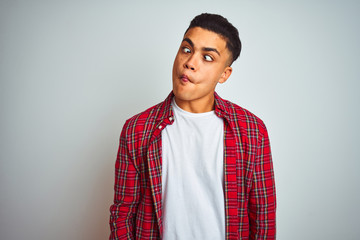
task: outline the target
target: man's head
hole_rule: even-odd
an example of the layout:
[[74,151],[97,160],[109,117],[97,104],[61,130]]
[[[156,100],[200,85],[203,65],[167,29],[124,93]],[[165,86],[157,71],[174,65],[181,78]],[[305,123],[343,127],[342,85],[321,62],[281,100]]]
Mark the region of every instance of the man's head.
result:
[[231,57],[229,66],[239,57],[241,50],[242,45],[239,36],[238,30],[225,18],[219,15],[215,14],[204,13],[195,17],[191,22],[188,28],[185,33],[186,34],[189,29],[196,27],[200,27],[218,34],[222,36],[226,42],[226,46],[231,53]]
[[218,15],[210,14],[202,14],[194,18],[189,27],[186,31],[175,59],[173,67],[173,90],[177,104],[197,106],[204,106],[197,110],[192,109],[198,112],[205,111],[209,111],[208,106],[214,104],[214,93],[217,83],[223,83],[228,79],[232,72],[232,68],[230,66],[235,59],[239,56],[241,45],[238,35],[238,31],[224,18]]

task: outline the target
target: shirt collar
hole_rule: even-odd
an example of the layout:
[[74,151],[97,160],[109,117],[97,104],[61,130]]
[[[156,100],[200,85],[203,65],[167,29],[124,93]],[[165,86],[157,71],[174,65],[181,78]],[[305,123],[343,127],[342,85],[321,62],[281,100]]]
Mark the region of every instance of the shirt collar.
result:
[[[226,118],[224,119],[229,120],[229,113],[230,113],[227,101],[223,99],[215,92],[214,91],[215,107],[215,114],[219,117]],[[173,91],[171,91],[171,92],[162,104],[163,104],[162,109],[159,114],[157,118],[159,120],[161,120],[167,118],[173,118],[173,111],[171,106],[171,102],[174,95]]]
[[220,117],[224,118],[229,121],[230,120],[229,117],[230,112],[228,107],[229,105],[226,100],[222,99],[216,92],[214,92],[215,102],[215,112],[218,117]]

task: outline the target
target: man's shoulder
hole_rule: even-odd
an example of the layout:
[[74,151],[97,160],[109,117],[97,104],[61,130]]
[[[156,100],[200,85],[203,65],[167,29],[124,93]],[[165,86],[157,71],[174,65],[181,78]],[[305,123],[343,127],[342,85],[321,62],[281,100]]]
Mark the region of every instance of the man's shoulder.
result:
[[266,128],[264,122],[256,115],[250,111],[243,107],[239,106],[239,105],[228,100],[222,99],[221,97],[221,102],[223,105],[226,112],[229,117],[230,120],[248,128],[256,128],[260,130],[266,130]]
[[126,120],[124,127],[128,129],[132,129],[136,131],[137,132],[139,131],[150,130],[157,126],[158,123],[163,119],[167,117],[170,113],[171,101],[172,95],[169,95],[165,100],[133,116]]
[[150,122],[157,119],[162,113],[162,109],[164,108],[164,102],[161,102],[157,104],[152,106],[145,110],[137,114],[136,114],[128,119],[127,118],[127,122],[135,122],[145,120],[150,121]]

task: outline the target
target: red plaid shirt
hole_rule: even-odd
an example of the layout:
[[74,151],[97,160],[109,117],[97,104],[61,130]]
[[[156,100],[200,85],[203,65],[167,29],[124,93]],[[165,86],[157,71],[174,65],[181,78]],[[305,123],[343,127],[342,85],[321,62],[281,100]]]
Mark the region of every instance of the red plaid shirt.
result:
[[[275,221],[276,203],[274,177],[268,134],[264,123],[250,112],[232,103],[221,98],[215,93],[215,114],[224,119],[224,162],[226,239],[275,239]],[[111,215],[110,220],[111,232],[110,239],[161,239],[163,226],[162,220],[161,177],[162,164],[161,131],[169,124],[173,123],[173,113],[171,105],[172,92],[165,101],[127,120],[121,132],[119,149],[115,169],[115,188],[114,203],[110,208]]]

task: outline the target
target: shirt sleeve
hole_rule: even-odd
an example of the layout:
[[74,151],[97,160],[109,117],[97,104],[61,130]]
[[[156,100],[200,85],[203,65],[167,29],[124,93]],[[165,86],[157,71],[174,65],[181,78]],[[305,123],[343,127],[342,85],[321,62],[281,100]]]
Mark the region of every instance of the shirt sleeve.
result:
[[253,176],[252,189],[251,187],[248,209],[249,207],[250,233],[250,239],[254,240],[267,239],[276,239],[276,197],[274,175],[272,159],[268,134],[266,128],[264,127],[263,131],[260,135],[256,153]]
[[121,132],[119,148],[116,161],[115,168],[114,200],[114,204],[110,208],[110,230],[111,228],[110,240],[121,239],[134,239],[135,223],[135,217],[140,195],[139,180],[139,175],[134,161],[129,151],[126,134],[129,125],[126,122]]

